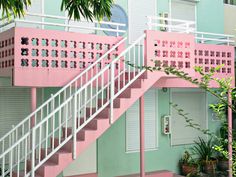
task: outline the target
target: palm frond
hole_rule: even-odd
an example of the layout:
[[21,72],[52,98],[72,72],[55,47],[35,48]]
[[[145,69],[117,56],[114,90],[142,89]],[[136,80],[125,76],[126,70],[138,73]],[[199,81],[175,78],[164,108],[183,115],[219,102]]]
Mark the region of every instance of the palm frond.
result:
[[14,17],[20,17],[24,16],[25,12],[25,11],[31,4],[31,0],[0,0],[0,8],[2,11],[2,16],[6,16],[10,17],[10,16],[12,13]]
[[109,20],[112,14],[111,11],[112,3],[113,5],[113,0],[62,0],[61,9],[61,11],[68,11],[68,14],[69,18],[73,18],[75,20],[81,20],[82,17],[89,21],[98,20],[98,21],[102,20],[105,15]]

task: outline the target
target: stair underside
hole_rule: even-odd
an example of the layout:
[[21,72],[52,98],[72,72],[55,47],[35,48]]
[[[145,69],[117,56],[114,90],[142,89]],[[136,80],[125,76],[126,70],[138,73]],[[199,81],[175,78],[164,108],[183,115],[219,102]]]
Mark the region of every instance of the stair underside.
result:
[[[114,121],[118,120],[118,118],[144,94],[148,90],[154,85],[156,81],[160,79],[164,75],[156,75],[158,73],[146,72],[129,87],[114,100]],[[103,110],[86,126],[77,134],[77,144],[76,142],[77,147],[76,151],[77,157],[91,144],[99,137],[111,126],[109,122],[109,114],[110,110],[109,106]],[[73,144],[72,140],[70,140],[57,152],[46,162],[36,170],[36,177],[55,177],[62,172],[64,168],[65,168],[73,161],[72,156],[72,148]],[[28,160],[27,169],[30,170],[30,165],[32,161]],[[72,130],[67,128],[67,136],[71,134]],[[58,138],[54,140],[55,144],[55,148],[58,144]],[[45,149],[42,149],[42,159],[45,153]],[[49,154],[50,148],[46,150]],[[63,133],[65,137],[65,129]],[[81,120],[83,121],[83,117]],[[17,176],[16,174],[13,176]]]

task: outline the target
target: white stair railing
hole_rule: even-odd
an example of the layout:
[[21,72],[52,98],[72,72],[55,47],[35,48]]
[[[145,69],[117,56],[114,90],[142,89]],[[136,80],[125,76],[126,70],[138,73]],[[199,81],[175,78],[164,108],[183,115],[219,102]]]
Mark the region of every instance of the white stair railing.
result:
[[[115,45],[102,56],[75,78],[50,98],[39,107],[27,117],[8,132],[4,136],[0,138],[0,164],[5,164],[7,160],[13,158],[15,163],[17,159],[16,153],[17,155],[18,148],[21,149],[24,147],[18,147],[22,145],[19,144],[15,146],[16,143],[24,137],[24,141],[27,139],[28,144],[30,141],[29,136],[24,136],[29,134],[29,132],[32,131],[31,126],[36,125],[46,117],[49,115],[59,106],[66,100],[73,95],[76,90],[81,86],[88,82],[89,78],[94,75],[100,71],[101,64],[111,52],[115,51],[119,46],[125,42],[126,38],[124,38]],[[28,150],[32,149],[27,146]],[[7,169],[3,167],[0,169]],[[47,131],[49,130],[44,130]]]
[[[135,68],[127,64],[126,62],[141,66],[144,64],[144,47],[146,34],[144,34],[125,50],[115,59],[111,63],[100,70],[97,69],[97,64],[106,58],[109,53],[114,50],[127,39],[123,39],[97,61],[54,95],[26,119],[7,135],[11,137],[13,133],[22,129],[25,124],[27,124],[29,130],[23,132],[18,140],[8,148],[4,150],[0,157],[0,161],[2,165],[2,177],[8,174],[12,177],[13,171],[19,176],[20,172],[25,176],[35,177],[35,171],[57,151],[70,140],[73,142],[71,148],[74,160],[77,155],[77,134],[97,116],[100,116],[101,111],[109,111],[106,116],[110,117],[110,122],[113,123],[113,101],[141,75],[145,72],[144,70]],[[33,119],[35,126],[30,130],[31,121]]]

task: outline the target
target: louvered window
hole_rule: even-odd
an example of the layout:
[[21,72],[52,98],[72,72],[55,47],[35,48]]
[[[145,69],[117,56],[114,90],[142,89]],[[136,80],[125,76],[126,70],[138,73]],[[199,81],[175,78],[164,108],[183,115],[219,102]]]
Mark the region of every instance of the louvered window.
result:
[[16,125],[30,113],[30,89],[22,88],[0,88],[0,138],[12,128],[12,125]]
[[[206,97],[206,93],[202,91],[198,90],[191,90],[187,89],[189,90],[173,90],[171,94],[171,102],[177,104],[179,108],[184,110],[184,112],[189,114],[188,117],[189,118],[193,119],[193,122],[199,124],[203,130],[207,128],[207,110]],[[171,138],[171,145],[191,144],[196,140],[198,139],[198,135],[199,136],[205,137],[204,136],[201,132],[190,127],[187,127],[187,124],[184,118],[178,114],[178,113],[175,109],[171,108],[172,131]]]
[[[145,111],[145,150],[152,150],[157,149],[158,141],[157,134],[158,136],[157,129],[157,103],[156,98],[157,94],[155,93],[158,92],[154,89],[150,89],[144,96],[145,103],[144,107]],[[126,112],[126,150],[127,152],[138,151],[140,146],[139,139],[140,139],[139,130],[139,101],[136,101],[132,107]]]

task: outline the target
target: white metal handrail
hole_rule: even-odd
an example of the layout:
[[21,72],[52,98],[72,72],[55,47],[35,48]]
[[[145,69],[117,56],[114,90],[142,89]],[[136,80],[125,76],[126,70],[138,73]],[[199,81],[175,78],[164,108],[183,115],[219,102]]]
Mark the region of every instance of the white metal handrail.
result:
[[148,22],[147,21],[148,29],[150,29],[148,30],[157,29],[153,27],[159,27],[161,31],[176,32],[185,32],[187,33],[196,31],[195,30],[195,23],[194,21],[190,21],[177,19],[168,18],[164,17],[152,16],[147,16]]
[[190,21],[177,19],[168,18],[155,16],[147,16],[148,20],[147,24],[149,30],[157,29],[162,31],[173,32],[186,33],[193,34],[195,37],[195,41],[198,43],[216,44],[221,45],[219,44],[230,45],[234,45],[235,42],[234,37],[233,35],[224,34],[205,32],[201,32],[196,30],[194,21]]
[[0,139],[0,145],[1,153],[5,151],[10,147],[11,147],[11,143],[13,143],[22,136],[30,130],[33,122],[37,123],[38,122],[42,120],[44,116],[50,113],[50,109],[55,106],[54,104],[55,100],[60,101],[62,101],[62,99],[66,99],[68,96],[68,94],[72,94],[72,85],[79,80],[81,86],[82,85],[86,83],[89,80],[88,75],[94,72],[98,72],[98,68],[97,65],[109,55],[112,51],[116,50],[116,48],[126,41],[126,38],[125,38],[121,40],[96,61],[83,71],[76,77],[72,80],[49,99],[45,102],[27,117],[23,120],[7,133],[2,137]]
[[215,33],[206,32],[195,31],[195,32],[191,33],[195,35],[196,42],[201,43],[206,43],[221,44],[230,45],[234,45],[235,41],[234,39],[234,35],[223,34]]
[[[1,31],[5,30],[3,28],[13,24],[15,26],[25,26],[21,24],[26,24],[41,25],[42,30],[43,29],[47,26],[64,27],[64,30],[69,31],[70,28],[81,29],[98,31],[102,31],[115,32],[118,37],[120,35],[118,34],[123,34],[127,31],[120,29],[125,26],[127,26],[124,24],[111,22],[103,21],[96,21],[90,22],[82,20],[80,22],[88,24],[91,26],[75,25],[68,24],[71,22],[77,22],[67,17],[51,15],[44,14],[30,13],[26,13],[25,17],[20,19],[12,17],[11,15],[10,20],[6,17],[1,18],[0,20],[1,26],[0,24],[0,29]],[[63,22],[46,22],[45,19],[63,20],[61,21]],[[31,20],[27,19],[27,17],[38,17],[41,19],[35,19]],[[112,26],[114,27],[114,29],[109,27]],[[94,24],[94,26],[92,26],[89,24]],[[101,25],[106,25],[102,27],[101,26]]]
[[[27,16],[33,16],[43,18],[41,17],[46,18],[57,19],[68,20],[74,22],[76,21],[72,19],[69,20],[68,17],[59,16],[53,15],[42,14],[34,13],[26,13]],[[98,21],[94,20],[93,23],[100,24],[105,24],[119,26],[126,26],[125,24],[113,22],[102,21]],[[80,20],[80,22],[83,22],[88,23],[88,21],[84,20]]]
[[[113,123],[113,101],[142,74],[146,71],[135,68],[129,65],[125,62],[137,64],[141,66],[144,64],[144,46],[146,34],[144,34],[130,46],[126,49],[115,59],[109,64],[103,67],[101,70],[97,71],[95,67],[99,61],[103,60],[111,51],[116,49],[118,45],[124,43],[126,39],[121,41],[109,51],[97,62],[92,65],[47,101],[33,113],[33,117],[37,117],[36,113],[48,109],[49,101],[51,111],[47,111],[39,121],[35,120],[35,126],[26,133],[0,156],[0,162],[2,162],[2,169],[6,169],[5,163],[6,159],[10,159],[10,169],[3,173],[10,173],[11,177],[14,171],[19,177],[19,172],[23,170],[19,166],[24,166],[23,172],[25,176],[35,176],[35,171],[45,162],[58,150],[69,141],[73,139],[73,158],[76,157],[77,142],[76,135],[79,131],[95,118],[99,113],[110,105],[110,114],[108,115],[110,118],[110,122]],[[26,164],[28,160],[31,160],[31,171],[27,171]],[[29,150],[26,152],[21,152],[22,143]],[[69,87],[70,93],[64,93]],[[64,99],[60,98],[61,93],[63,93]],[[87,78],[89,74],[92,74],[90,79]],[[52,143],[48,143],[50,139]],[[16,158],[12,159],[14,155]],[[47,149],[50,147],[50,151]],[[46,149],[43,152],[42,149]]]

